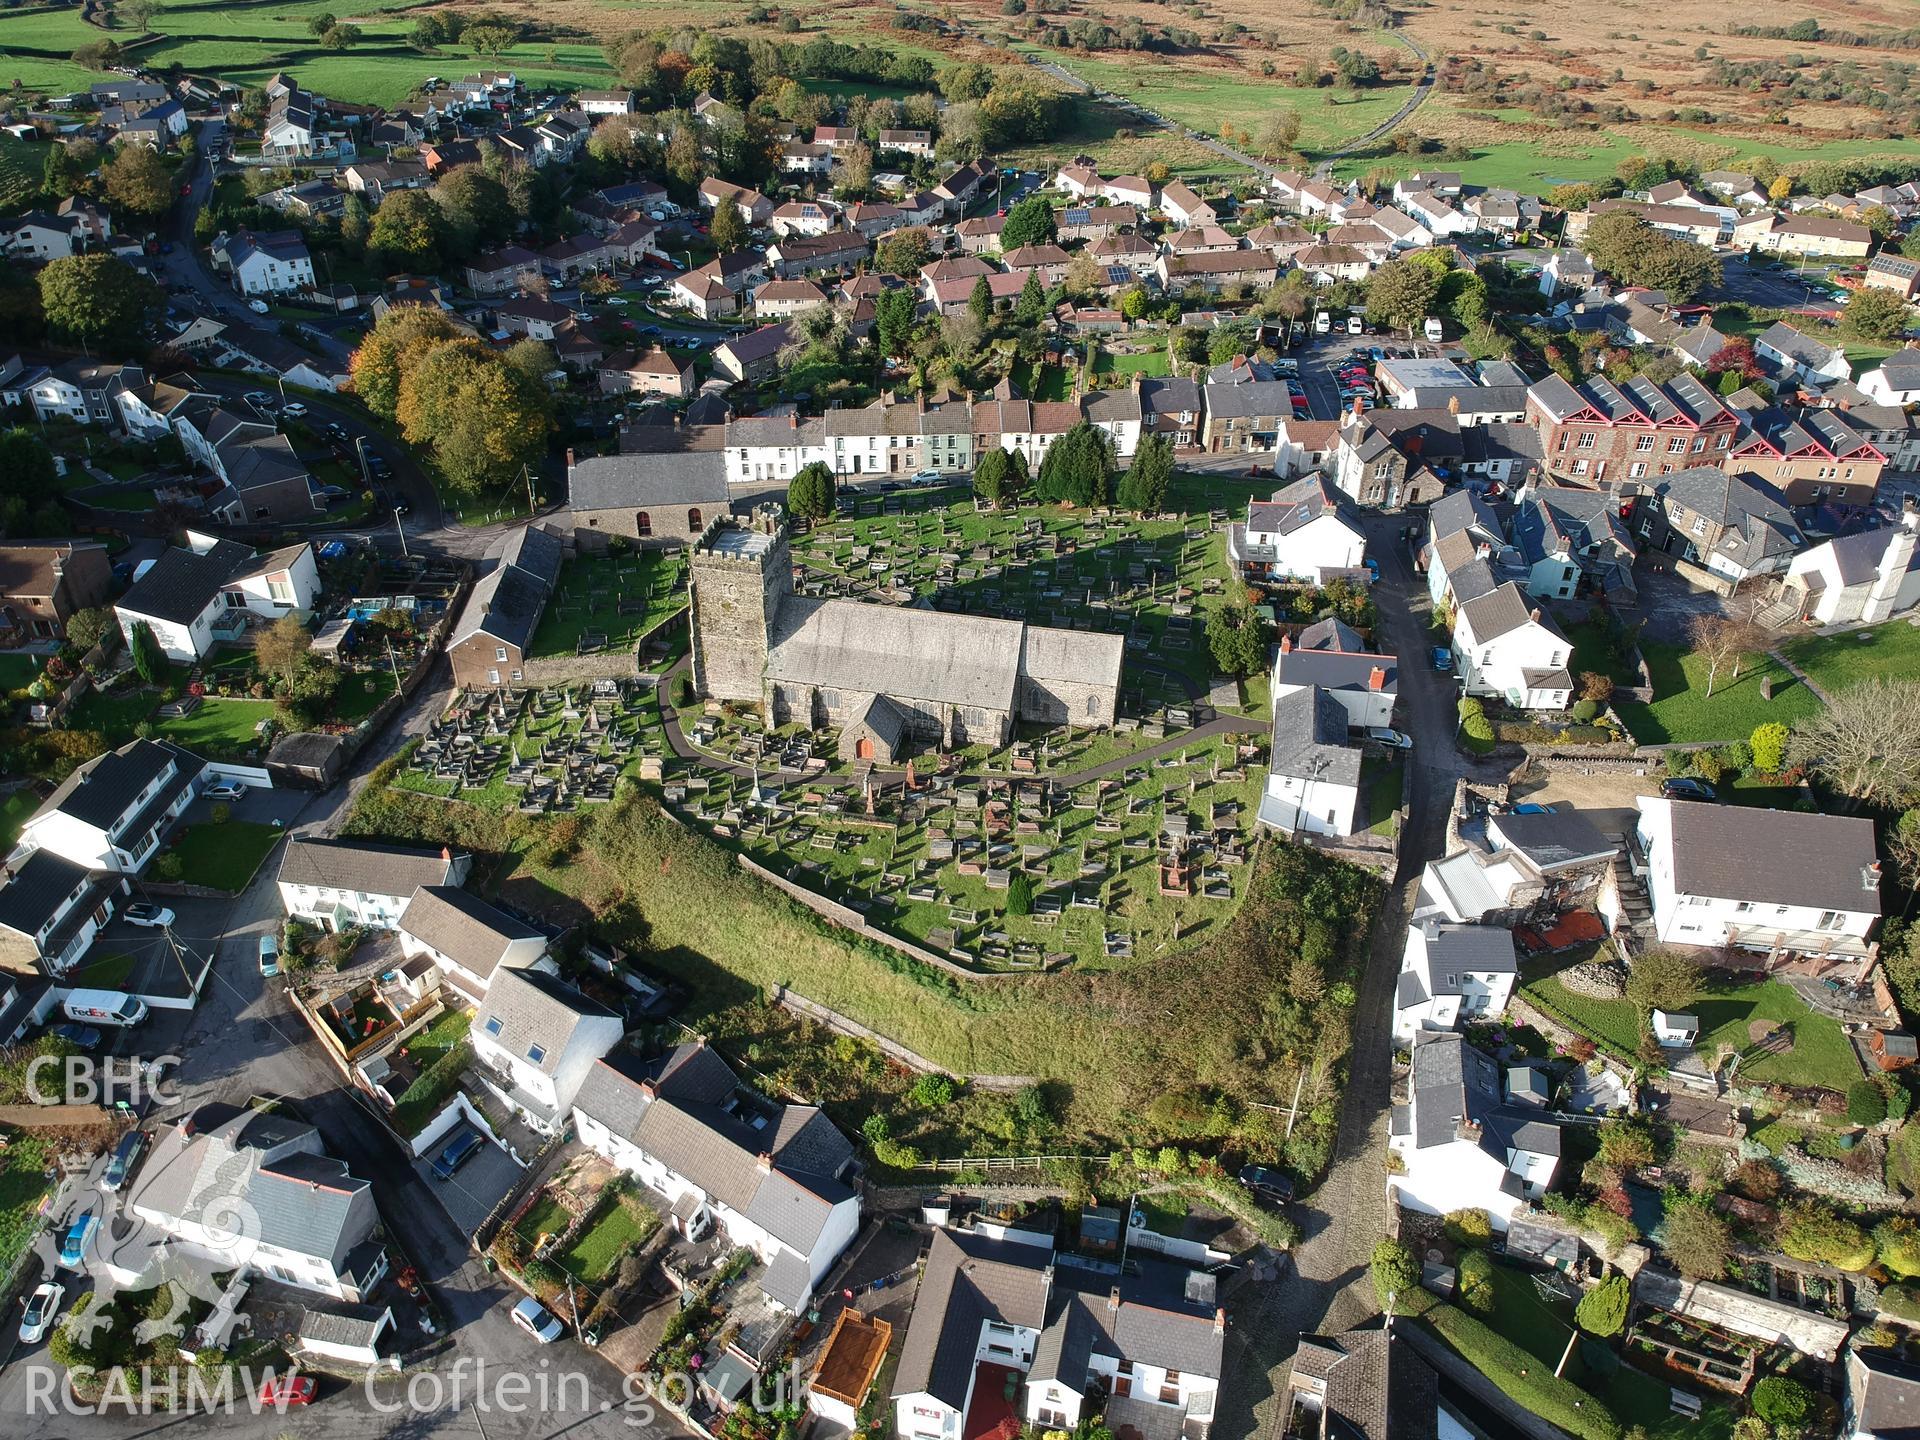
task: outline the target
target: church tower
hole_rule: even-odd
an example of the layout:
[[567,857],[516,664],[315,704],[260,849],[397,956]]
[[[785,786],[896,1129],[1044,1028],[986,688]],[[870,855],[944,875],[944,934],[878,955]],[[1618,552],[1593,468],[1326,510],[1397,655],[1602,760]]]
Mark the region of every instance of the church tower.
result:
[[764,672],[781,607],[792,591],[792,566],[788,533],[780,506],[765,503],[756,508],[749,524],[730,517],[719,520],[694,546],[691,553],[691,646],[695,689],[705,698],[760,704],[764,698]]

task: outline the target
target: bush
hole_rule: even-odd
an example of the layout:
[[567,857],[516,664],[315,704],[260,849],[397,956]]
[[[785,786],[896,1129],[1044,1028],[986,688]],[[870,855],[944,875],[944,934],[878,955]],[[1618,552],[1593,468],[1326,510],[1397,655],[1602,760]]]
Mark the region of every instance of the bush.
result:
[[1769,775],[1778,774],[1784,765],[1789,733],[1788,726],[1779,722],[1767,722],[1755,728],[1748,739],[1753,768],[1760,773]]
[[1464,696],[1457,703],[1457,714],[1463,720],[1484,715],[1485,709],[1483,701],[1476,697],[1470,696]]
[[1861,1227],[1813,1202],[1801,1202],[1784,1213],[1777,1243],[1789,1257],[1805,1261],[1830,1264],[1844,1271],[1855,1272],[1863,1270],[1874,1262],[1875,1250],[1872,1239]]
[[910,1092],[909,1098],[915,1104],[928,1109],[943,1108],[955,1099],[956,1088],[951,1078],[942,1074],[926,1074],[918,1079]]
[[216,802],[209,811],[209,818],[211,823],[217,825],[224,825],[230,822],[232,815],[232,808],[230,804],[225,802]]
[[1693,773],[1709,783],[1718,784],[1723,778],[1725,768],[1715,753],[1709,749],[1692,752],[1691,760]]
[[1469,715],[1462,724],[1461,733],[1467,749],[1473,753],[1484,754],[1493,750],[1495,737],[1492,725],[1484,714]]
[[1596,701],[1583,699],[1574,703],[1570,710],[1570,714],[1575,721],[1585,723],[1590,722],[1596,718],[1600,711],[1600,706]]
[[1370,1270],[1376,1293],[1383,1308],[1394,1310],[1394,1297],[1412,1295],[1419,1285],[1421,1269],[1418,1261],[1409,1248],[1397,1241],[1383,1239],[1375,1248],[1371,1255]]
[[1576,1307],[1576,1324],[1587,1334],[1604,1339],[1619,1333],[1624,1327],[1631,1300],[1631,1285],[1624,1275],[1615,1275],[1603,1281],[1583,1296]]
[[1492,1228],[1488,1212],[1481,1208],[1467,1207],[1450,1212],[1445,1216],[1444,1228],[1447,1238],[1457,1246],[1468,1248],[1486,1248],[1492,1244]]
[[1754,1413],[1774,1426],[1780,1432],[1795,1433],[1801,1429],[1812,1414],[1815,1402],[1814,1394],[1803,1384],[1787,1376],[1768,1375],[1757,1382],[1750,1397]]
[[1665,1219],[1665,1247],[1669,1257],[1685,1276],[1696,1279],[1718,1280],[1724,1275],[1732,1250],[1732,1236],[1726,1221],[1706,1203],[1692,1199],[1681,1199],[1669,1204]]
[[1879,1124],[1887,1118],[1888,1110],[1886,1099],[1881,1089],[1870,1080],[1861,1080],[1850,1086],[1847,1092],[1847,1114],[1850,1121],[1857,1125],[1870,1126]]
[[1617,1419],[1601,1401],[1560,1377],[1531,1354],[1455,1306],[1438,1305],[1426,1313],[1425,1320],[1458,1353],[1519,1405],[1582,1440],[1620,1440],[1623,1431]]
[[1873,1232],[1879,1261],[1886,1269],[1903,1278],[1920,1277],[1920,1223],[1909,1217],[1900,1216],[1883,1221]]
[[1750,744],[1744,741],[1735,741],[1720,748],[1716,753],[1725,771],[1732,772],[1746,772],[1754,768],[1753,753]]
[[1782,1175],[1773,1162],[1767,1159],[1755,1158],[1743,1161],[1736,1169],[1732,1181],[1733,1188],[1748,1199],[1758,1202],[1770,1202],[1779,1196],[1784,1183]]
[[1028,916],[1032,914],[1034,896],[1032,879],[1023,872],[1017,872],[1010,878],[1007,895],[1007,913],[1013,916]]
[[1495,1303],[1494,1278],[1494,1262],[1485,1250],[1470,1250],[1460,1257],[1457,1269],[1456,1295],[1460,1305],[1472,1313],[1484,1316],[1492,1313]]

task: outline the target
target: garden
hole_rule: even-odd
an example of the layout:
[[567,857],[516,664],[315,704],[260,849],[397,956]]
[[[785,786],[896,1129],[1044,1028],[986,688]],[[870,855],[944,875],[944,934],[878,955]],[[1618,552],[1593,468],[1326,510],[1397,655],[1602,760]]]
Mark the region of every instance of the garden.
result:
[[1744,740],[1762,723],[1794,723],[1822,708],[1814,692],[1771,657],[1745,656],[1736,675],[1724,664],[1709,686],[1710,664],[1705,656],[1684,646],[1643,638],[1639,645],[1652,679],[1654,699],[1649,703],[1619,699],[1613,708],[1641,744],[1716,743]]
[[283,834],[277,826],[256,822],[229,820],[211,819],[186,825],[174,834],[154,864],[155,878],[176,882],[185,880],[234,895],[244,890]]
[[395,1129],[407,1136],[415,1135],[437,1114],[456,1088],[472,1056],[469,1034],[471,1013],[461,1008],[448,1008],[404,1042],[398,1051],[416,1071],[415,1078],[398,1099],[390,1117]]
[[1873,678],[1904,680],[1920,678],[1920,627],[1904,620],[1825,636],[1805,635],[1789,639],[1780,647],[1783,654],[1827,693]]

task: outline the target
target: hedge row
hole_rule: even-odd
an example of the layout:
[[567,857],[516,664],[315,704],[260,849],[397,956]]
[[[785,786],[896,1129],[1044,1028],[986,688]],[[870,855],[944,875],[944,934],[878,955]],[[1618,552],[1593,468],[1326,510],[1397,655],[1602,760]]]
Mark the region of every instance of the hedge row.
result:
[[1530,1412],[1582,1440],[1621,1440],[1622,1426],[1608,1407],[1594,1396],[1552,1373],[1553,1368],[1453,1305],[1441,1304],[1431,1307],[1422,1318],[1455,1352],[1476,1368],[1510,1398]]

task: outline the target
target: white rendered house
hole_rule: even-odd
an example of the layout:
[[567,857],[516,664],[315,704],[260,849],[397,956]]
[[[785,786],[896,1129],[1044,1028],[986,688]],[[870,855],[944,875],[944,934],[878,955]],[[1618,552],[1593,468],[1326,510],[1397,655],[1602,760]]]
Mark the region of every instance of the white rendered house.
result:
[[289,916],[337,931],[355,927],[394,930],[413,895],[421,886],[462,886],[471,868],[471,856],[446,850],[420,849],[349,839],[327,839],[302,835],[290,837],[284,846],[277,882],[283,906]]
[[1511,930],[1490,926],[1450,924],[1428,919],[1409,926],[1402,967],[1397,983],[1393,1032],[1396,1042],[1410,1043],[1419,1031],[1450,1031],[1463,1021],[1496,1017],[1505,1011],[1517,976],[1517,961]]
[[1489,593],[1461,603],[1455,617],[1454,650],[1457,671],[1468,694],[1497,696],[1522,709],[1557,710],[1567,708],[1573,681],[1566,667],[1571,656],[1572,645],[1544,612],[1535,607],[1517,584],[1509,581]]
[[47,850],[89,870],[138,874],[158,850],[159,843],[197,794],[208,769],[202,758],[168,742],[141,739],[80,765],[23,825],[21,847]]
[[1798,554],[1790,562],[1782,597],[1798,604],[1798,619],[1821,626],[1855,623],[1877,623],[1920,604],[1920,568],[1916,568],[1916,531],[1920,529],[1920,511],[1907,509],[1900,525],[1838,537]]
[[554,1134],[564,1125],[578,1091],[590,1068],[624,1038],[624,1023],[615,1012],[580,993],[543,967],[553,962],[544,960],[539,967],[499,967],[493,974],[484,1000],[474,1013],[470,1035],[480,1077],[493,1094],[541,1134]]
[[1496,1231],[1504,1232],[1515,1212],[1544,1193],[1553,1181],[1561,1153],[1560,1128],[1538,1107],[1506,1101],[1497,1062],[1469,1045],[1459,1033],[1424,1032],[1414,1035],[1409,1104],[1392,1108],[1389,1143],[1404,1169],[1388,1177],[1389,1196],[1406,1209],[1440,1216],[1462,1207],[1486,1210]]
[[529,967],[547,954],[548,935],[454,885],[429,885],[416,889],[400,917],[399,934],[402,951],[410,959],[428,955],[452,989],[475,1006],[484,1001],[495,972],[502,967]]
[[1648,891],[1655,937],[1662,942],[1720,949],[1728,945],[1778,958],[1791,954],[1865,959],[1870,953],[1868,937],[1881,913],[1881,871],[1871,819],[1641,797],[1633,866]]
[[135,625],[146,623],[163,653],[170,659],[187,663],[202,657],[223,639],[243,628],[247,614],[268,620],[309,612],[321,588],[313,548],[304,541],[261,556],[238,542],[187,531],[188,548],[171,547],[136,578],[130,590],[114,605],[123,635],[131,647]]
[[1229,561],[1245,578],[1310,580],[1319,583],[1363,568],[1367,537],[1354,509],[1325,475],[1312,473],[1277,491],[1266,501],[1250,501],[1245,524],[1231,526],[1228,535]]

